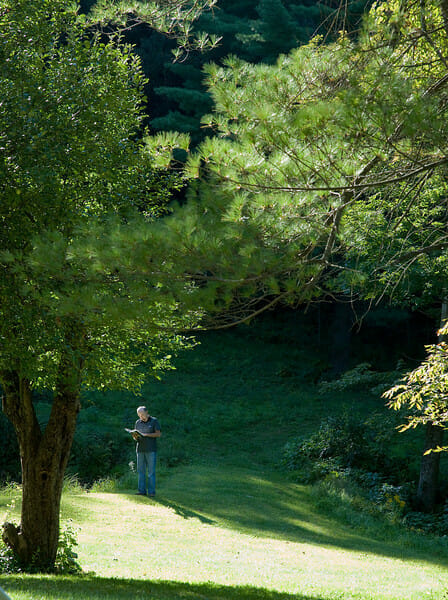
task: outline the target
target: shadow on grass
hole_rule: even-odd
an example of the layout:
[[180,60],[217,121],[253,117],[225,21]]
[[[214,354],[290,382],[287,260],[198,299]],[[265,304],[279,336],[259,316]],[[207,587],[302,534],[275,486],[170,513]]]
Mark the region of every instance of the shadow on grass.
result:
[[323,596],[313,596],[272,591],[263,588],[244,586],[223,586],[210,583],[192,584],[180,582],[164,581],[147,581],[127,579],[103,578],[90,575],[78,577],[35,575],[31,576],[22,575],[18,576],[0,576],[0,583],[7,593],[15,600],[15,594],[23,594],[26,599],[37,600],[43,598],[47,600],[94,600],[107,598],[113,600],[233,600],[328,600]]
[[165,498],[157,498],[157,503],[167,507],[173,510],[175,514],[183,518],[187,519],[196,518],[201,522],[207,524],[215,524],[215,521],[193,510],[189,509],[182,505],[173,501],[169,500]]
[[426,537],[393,525],[354,509],[341,499],[330,499],[313,495],[310,487],[289,482],[274,473],[264,473],[239,469],[198,466],[180,469],[165,481],[156,501],[175,510],[176,514],[186,518],[198,517],[202,522],[210,522],[233,528],[244,533],[281,539],[290,541],[363,552],[407,560],[413,559],[439,565],[448,566],[448,546],[444,540],[437,542],[432,538]]

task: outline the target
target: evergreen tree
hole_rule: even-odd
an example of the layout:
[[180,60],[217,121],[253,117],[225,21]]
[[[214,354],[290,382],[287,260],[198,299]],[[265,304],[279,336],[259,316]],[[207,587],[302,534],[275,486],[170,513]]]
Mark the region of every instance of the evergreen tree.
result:
[[299,44],[296,35],[296,24],[288,10],[286,9],[281,0],[261,0],[257,7],[257,12],[259,16],[259,20],[257,27],[261,37],[260,48],[260,54],[265,62],[273,62],[279,54],[286,53]]
[[[245,241],[240,253],[244,255],[249,274],[245,279],[236,275],[239,262],[235,259],[235,291],[243,308],[245,295],[253,300],[244,305],[250,314],[256,294],[269,306],[283,299],[303,304],[321,296],[345,293],[352,289],[371,298],[408,294],[407,302],[417,302],[422,293],[442,301],[447,274],[446,166],[448,162],[446,105],[448,38],[447,3],[434,0],[409,6],[397,1],[377,6],[371,13],[358,39],[351,40],[345,35],[328,46],[314,42],[280,58],[275,66],[251,65],[235,58],[226,61],[225,68],[208,67],[210,90],[216,108],[208,123],[219,135],[204,142],[190,168],[200,177],[196,193],[206,207],[213,205],[217,219],[235,226],[235,240]],[[420,498],[425,507],[431,506],[430,498]],[[428,426],[428,439],[437,439]],[[438,468],[433,458],[434,474]]]
[[361,0],[344,4],[344,10],[340,9],[339,0],[324,3],[311,0],[247,0],[242,2],[227,0],[217,4],[212,11],[204,11],[192,28],[197,32],[204,31],[220,40],[217,47],[203,52],[189,51],[182,61],[173,66],[172,51],[175,46],[174,42],[146,26],[133,27],[125,33],[126,39],[134,45],[141,58],[144,71],[149,80],[145,92],[149,99],[148,108],[151,126],[158,131],[174,130],[189,133],[195,146],[208,132],[201,123],[203,116],[209,112],[211,100],[204,81],[203,66],[211,61],[221,65],[224,58],[231,55],[253,62],[274,62],[279,53],[285,53],[297,45],[307,43],[316,32],[330,37],[341,28],[355,30],[359,27],[361,16],[369,1]]
[[151,119],[151,126],[157,130],[178,131],[189,134],[193,144],[197,144],[203,136],[201,129],[201,120],[204,114],[210,111],[212,107],[211,97],[202,84],[205,75],[200,69],[192,64],[174,63],[165,63],[165,71],[170,71],[178,81],[178,85],[174,85],[173,81],[168,85],[154,88],[154,93],[159,97],[165,98],[175,108],[162,116]]

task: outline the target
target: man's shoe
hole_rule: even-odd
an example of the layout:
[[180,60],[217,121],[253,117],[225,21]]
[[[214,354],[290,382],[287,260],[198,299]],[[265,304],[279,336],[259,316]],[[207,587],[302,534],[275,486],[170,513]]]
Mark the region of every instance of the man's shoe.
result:
[[146,494],[145,493],[137,492],[136,495],[146,496]]
[[147,495],[149,496],[147,497],[155,497],[155,493],[151,493]]

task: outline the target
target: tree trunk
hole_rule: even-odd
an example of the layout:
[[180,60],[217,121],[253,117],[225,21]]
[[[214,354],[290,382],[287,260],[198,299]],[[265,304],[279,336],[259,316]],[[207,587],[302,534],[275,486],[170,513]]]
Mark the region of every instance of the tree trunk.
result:
[[43,433],[38,423],[32,402],[31,387],[29,381],[19,377],[18,373],[13,371],[0,373],[4,390],[3,410],[14,426],[19,443],[22,472],[22,501],[21,522],[18,527],[9,522],[3,525],[3,540],[12,550],[25,568],[31,566],[43,571],[51,571],[55,564],[59,535],[59,515],[64,473],[68,461],[76,425],[76,420],[80,405],[80,378],[82,362],[79,352],[75,352],[72,345],[67,347],[60,361],[56,390],[49,421]]
[[[417,503],[418,507],[426,512],[430,512],[434,510],[436,505],[437,498],[440,464],[440,452],[432,452],[425,454],[428,451],[443,445],[444,428],[429,422],[426,427],[424,450],[421,463],[419,480],[417,492]],[[441,312],[441,327],[444,325],[448,317],[448,297],[444,297]],[[447,341],[444,336],[439,335],[438,342]]]
[[[440,452],[432,452],[422,457],[417,495],[417,504],[420,509],[426,512],[430,512],[434,510],[437,499],[440,459]],[[430,422],[426,426],[425,445],[424,452],[442,445],[443,439],[444,429]]]
[[330,328],[330,360],[332,368],[332,376],[338,377],[348,369],[350,363],[351,345],[352,338],[353,316],[352,305],[348,302],[346,298],[342,297],[336,301],[332,315],[332,320]]

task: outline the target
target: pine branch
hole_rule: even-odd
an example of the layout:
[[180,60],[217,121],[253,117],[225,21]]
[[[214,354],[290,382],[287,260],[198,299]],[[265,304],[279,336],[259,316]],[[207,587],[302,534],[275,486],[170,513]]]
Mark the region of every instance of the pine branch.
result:
[[376,164],[381,160],[378,156],[373,159],[355,176],[354,182],[348,182],[347,185],[329,186],[274,186],[258,183],[251,183],[233,179],[227,176],[222,176],[222,180],[228,182],[233,183],[243,189],[246,187],[252,189],[257,189],[265,191],[292,192],[347,192],[351,190],[363,190],[371,188],[380,187],[409,180],[417,175],[448,163],[448,155],[442,158],[422,165],[418,168],[407,171],[401,175],[397,176],[391,176],[381,179],[371,181],[361,182],[360,179],[367,176]]

